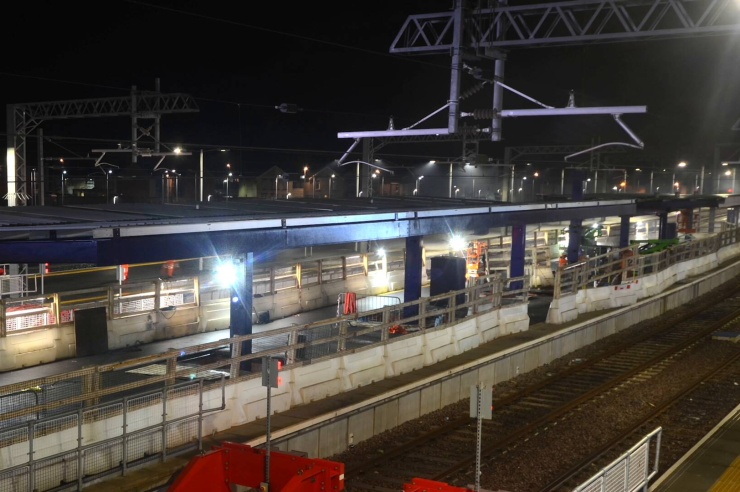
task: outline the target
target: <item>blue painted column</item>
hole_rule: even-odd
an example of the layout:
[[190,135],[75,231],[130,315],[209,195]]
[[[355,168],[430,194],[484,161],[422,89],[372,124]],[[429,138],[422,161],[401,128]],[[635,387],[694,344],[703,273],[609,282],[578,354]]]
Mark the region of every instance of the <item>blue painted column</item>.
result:
[[[406,238],[406,256],[404,276],[404,302],[411,302],[417,300],[421,297],[423,258],[422,253],[423,241],[421,236],[412,236]],[[416,316],[420,313],[417,305],[404,308],[404,317],[409,317]]]
[[661,212],[659,215],[659,239],[668,239],[668,212]]
[[[510,277],[520,277],[524,275],[526,240],[526,225],[513,225],[511,233],[512,241],[510,267]],[[510,287],[513,290],[523,289],[522,282],[513,282]]]
[[[230,336],[232,337],[250,334],[253,332],[252,318],[253,300],[253,253],[249,252],[250,253],[238,255],[233,258],[233,262],[236,272],[235,279],[230,290],[231,294],[230,305]],[[247,354],[252,352],[252,341],[246,341],[241,343],[241,354]],[[242,362],[240,366],[241,370],[249,370],[250,364],[247,362]]]
[[581,248],[581,244],[583,227],[581,219],[572,219],[570,223],[568,230],[569,239],[568,240],[567,254],[568,264],[575,263],[579,260]]
[[629,246],[630,236],[630,216],[620,216],[620,227],[619,248],[625,248]]

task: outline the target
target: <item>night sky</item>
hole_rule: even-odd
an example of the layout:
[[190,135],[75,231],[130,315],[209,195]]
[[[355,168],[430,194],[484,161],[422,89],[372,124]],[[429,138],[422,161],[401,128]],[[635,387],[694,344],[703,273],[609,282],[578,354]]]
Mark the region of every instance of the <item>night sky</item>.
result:
[[[133,87],[153,91],[157,77],[164,93],[185,93],[195,97],[200,113],[162,117],[162,140],[165,147],[181,146],[189,150],[231,148],[235,169],[246,175],[255,175],[275,164],[294,171],[307,164],[319,167],[342,155],[352,141],[335,137],[338,131],[385,130],[392,115],[396,129],[408,126],[442,106],[449,96],[449,56],[403,57],[388,54],[389,47],[408,15],[450,10],[453,0],[346,2],[291,2],[144,2],[113,0],[94,3],[46,1],[15,2],[5,8],[6,64],[0,74],[5,104],[126,96]],[[723,36],[709,38],[511,50],[506,66],[505,83],[546,104],[564,108],[573,89],[578,106],[648,105],[647,115],[623,115],[623,120],[645,143],[645,150],[629,152],[636,165],[670,166],[681,160],[710,163],[716,143],[740,142],[740,137],[729,129],[740,117],[740,42],[737,37]],[[609,116],[504,119],[503,142],[482,142],[481,153],[502,160],[506,145],[552,145],[631,140]],[[46,156],[83,156],[92,149],[111,147],[130,138],[128,118],[44,123]],[[402,165],[424,160],[459,157],[461,143],[421,145],[394,144],[384,147],[377,156]],[[506,91],[503,105],[508,109],[534,108],[534,104]],[[283,103],[294,104],[301,110],[291,115],[274,108]]]

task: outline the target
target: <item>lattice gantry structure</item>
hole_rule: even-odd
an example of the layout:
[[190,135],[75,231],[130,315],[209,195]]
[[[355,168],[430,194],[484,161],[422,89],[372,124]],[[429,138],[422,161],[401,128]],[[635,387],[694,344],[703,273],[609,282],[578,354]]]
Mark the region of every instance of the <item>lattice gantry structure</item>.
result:
[[[199,111],[198,106],[190,95],[176,93],[170,94],[161,94],[158,89],[154,91],[141,91],[133,87],[129,96],[120,97],[11,104],[7,105],[7,155],[6,159],[7,193],[4,197],[10,206],[26,205],[31,197],[28,189],[27,152],[29,136],[46,121],[106,117],[129,117],[131,121],[130,148],[124,150],[131,153],[132,163],[136,163],[138,156],[145,155],[149,156],[162,154],[160,147],[160,127],[161,119],[164,114],[191,113]],[[39,168],[43,170],[43,165],[39,162]],[[40,151],[38,159],[43,159]]]
[[[622,145],[643,149],[643,143],[619,118],[625,113],[647,113],[647,106],[577,107],[571,99],[565,107],[555,107],[543,103],[504,84],[504,68],[509,52],[515,49],[707,36],[727,35],[740,32],[740,8],[735,0],[579,0],[552,2],[515,6],[506,1],[455,0],[453,10],[446,12],[411,15],[407,18],[390,47],[390,53],[402,55],[451,55],[451,62],[449,95],[443,105],[408,127],[338,133],[338,137],[354,139],[353,147],[363,139],[379,139],[381,146],[364,146],[371,151],[389,143],[428,141],[463,141],[463,154],[474,152],[479,141],[502,141],[502,119],[509,117],[603,115],[611,116],[629,135],[628,143],[612,142],[604,145]],[[538,107],[525,109],[503,109],[503,90],[508,90],[528,100]],[[485,89],[491,94],[491,106],[463,108],[468,97]],[[447,127],[424,128],[424,124],[434,116],[447,113]],[[471,82],[463,88],[463,75]],[[365,155],[365,160],[370,160],[373,155]]]

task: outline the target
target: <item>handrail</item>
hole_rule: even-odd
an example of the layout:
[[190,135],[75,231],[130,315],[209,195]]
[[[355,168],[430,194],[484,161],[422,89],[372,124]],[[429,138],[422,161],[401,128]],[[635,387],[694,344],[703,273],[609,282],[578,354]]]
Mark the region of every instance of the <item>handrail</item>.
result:
[[655,253],[647,254],[640,254],[638,245],[636,244],[577,262],[560,269],[556,273],[553,297],[555,299],[574,294],[583,289],[590,289],[610,285],[617,285],[634,281],[667,269],[676,263],[716,253],[720,248],[740,242],[740,229],[728,224],[728,229],[707,237],[689,240]]

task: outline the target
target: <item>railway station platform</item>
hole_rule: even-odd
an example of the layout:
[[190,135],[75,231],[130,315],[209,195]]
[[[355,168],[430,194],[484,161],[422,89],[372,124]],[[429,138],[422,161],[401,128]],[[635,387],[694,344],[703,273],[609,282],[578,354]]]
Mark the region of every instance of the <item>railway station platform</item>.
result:
[[663,474],[650,488],[650,492],[735,492],[740,491],[740,404],[733,412],[722,421],[678,462]]
[[[330,415],[339,413],[348,409],[361,407],[369,402],[381,400],[391,393],[416,384],[422,380],[435,378],[442,374],[453,372],[461,367],[474,364],[482,358],[506,351],[546,336],[552,333],[553,327],[545,323],[543,319],[526,330],[493,340],[478,347],[428,366],[343,393],[334,397],[317,400],[271,415],[271,433],[274,439],[289,431],[294,432],[296,428],[305,427]],[[169,484],[196,453],[186,453],[154,465],[130,471],[126,476],[120,476],[87,486],[84,490],[88,492],[165,492]],[[225,431],[203,436],[203,451],[207,451],[226,442],[235,442],[255,446],[264,445],[268,420],[261,418],[246,424],[235,426]],[[533,296],[530,301],[535,313],[546,308],[550,301],[549,296]],[[605,313],[592,313],[572,323],[558,327],[563,328],[585,322],[589,318],[600,316]]]
[[[415,384],[419,381],[454,371],[497,353],[502,353],[551,335],[554,328],[543,321],[534,324],[527,330],[493,340],[476,348],[426,367],[342,394],[335,397],[318,400],[275,414],[271,417],[271,431],[273,438],[324,418],[383,398],[390,393]],[[740,405],[678,463],[668,470],[649,488],[649,492],[740,492]],[[185,467],[195,453],[190,453],[174,457],[160,463],[132,471],[128,474],[90,485],[84,489],[90,492],[166,492],[170,484]],[[253,446],[264,445],[267,422],[266,418],[254,421],[203,437],[203,450],[207,451],[226,442],[244,443]],[[608,316],[608,312],[586,314],[576,321],[561,325],[558,329],[573,329],[596,318]],[[549,302],[547,297],[532,297],[532,302],[535,306]]]
[[[418,390],[421,381],[430,381],[429,385],[447,375],[490,363],[497,356],[514,352],[552,337],[555,332],[575,331],[604,320],[601,328],[594,328],[591,333],[574,335],[585,340],[592,338],[593,332],[610,333],[617,326],[626,326],[626,321],[615,320],[621,311],[632,313],[625,316],[635,323],[640,312],[658,313],[658,302],[648,308],[649,298],[640,302],[640,308],[621,308],[582,313],[574,320],[553,325],[543,322],[550,302],[550,297],[536,295],[530,299],[528,310],[530,320],[528,329],[494,339],[475,348],[418,369],[347,391],[332,397],[310,401],[277,413],[271,416],[273,443],[277,444],[289,434],[327,420],[329,416],[346,415],[376,404],[394,395]],[[183,468],[192,455],[185,453],[153,465],[127,471],[126,475],[86,485],[85,490],[108,492],[114,490],[165,491],[169,481]],[[236,425],[222,431],[205,432],[202,442],[202,449],[207,451],[216,445],[229,441],[259,446],[265,442],[266,420],[258,418],[242,425]],[[187,346],[197,345],[226,337],[218,333],[204,333],[196,336],[210,338],[202,340],[187,337],[133,347],[129,349],[132,358]],[[319,310],[302,312],[299,320],[289,317],[270,323],[276,328],[330,318],[336,315],[336,306],[330,306]],[[660,309],[667,308],[709,288],[710,281],[703,285],[696,284],[689,290],[686,284],[694,284],[694,274],[691,278],[681,277],[681,285],[672,290],[686,290],[682,295],[660,302]],[[45,365],[2,375],[12,377],[20,377],[24,381],[42,376],[41,371],[52,369],[52,365]],[[519,363],[525,372],[536,362],[523,355],[519,362],[506,362],[507,367],[502,373],[510,374],[519,373]],[[73,370],[80,367],[104,363],[93,359],[107,355],[61,362],[57,364],[72,364],[73,368],[59,371]],[[303,447],[294,444],[289,450],[307,450],[310,455],[329,455],[316,453],[320,448]],[[118,360],[127,354],[118,353],[113,355]],[[737,275],[738,271],[734,270],[725,275]],[[428,296],[428,292],[423,291],[421,296]],[[536,312],[543,313],[540,318]]]

